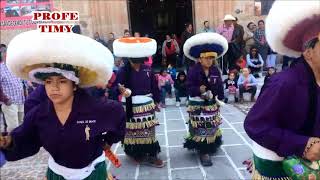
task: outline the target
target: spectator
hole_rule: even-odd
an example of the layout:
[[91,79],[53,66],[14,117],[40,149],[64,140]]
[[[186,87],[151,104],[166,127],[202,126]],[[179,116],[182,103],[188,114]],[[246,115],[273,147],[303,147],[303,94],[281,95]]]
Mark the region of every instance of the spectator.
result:
[[161,94],[161,102],[160,106],[163,108],[165,108],[165,99],[167,92],[171,98],[172,96],[171,85],[174,84],[174,83],[170,75],[171,74],[168,74],[166,69],[162,69],[158,77],[158,86],[160,90]]
[[107,46],[109,50],[113,53],[113,43],[115,39],[114,34],[112,31],[111,33],[109,33],[108,41],[107,42]]
[[210,29],[209,21],[204,21],[204,30],[203,28],[202,32],[215,32],[215,30],[211,28]]
[[172,79],[176,79],[176,74],[177,72],[175,67],[171,66],[171,64],[169,64],[167,70],[167,71],[171,76]]
[[242,71],[242,73],[239,78],[237,83],[239,88],[240,102],[241,103],[243,103],[244,102],[243,95],[244,92],[248,92],[251,93],[251,102],[254,102],[255,100],[255,96],[257,89],[257,81],[255,77],[251,74],[250,75],[250,70],[248,68],[244,68]]
[[22,81],[11,73],[8,68],[6,64],[6,46],[1,47],[0,73],[0,82],[3,92],[8,99],[9,99],[9,103],[5,104],[2,105],[2,110],[6,120],[7,129],[9,132],[15,128],[19,125],[19,122],[22,122],[23,116],[23,105],[25,100],[23,86]]
[[180,97],[187,97],[186,80],[186,75],[184,71],[180,71],[182,72],[179,72],[177,77],[174,83],[175,92],[176,100],[176,106],[179,107],[180,105],[181,100]]
[[228,48],[231,48],[233,56],[232,64],[233,66],[236,61],[236,60],[240,58],[240,56],[244,54],[245,42],[243,36],[244,38],[244,27],[239,24],[238,23],[238,19],[236,16],[235,19],[233,22],[234,29],[232,37],[232,46]]
[[94,35],[94,39],[105,46],[106,46],[106,42],[102,39],[101,39],[99,34],[97,31]]
[[273,49],[269,48],[268,55],[266,61],[266,67],[268,68],[277,66],[276,65],[277,53],[271,50]]
[[287,56],[284,55],[283,57],[283,61],[282,70],[283,70],[289,67],[289,62],[291,64],[295,58],[294,58]]
[[176,34],[172,34],[172,39],[176,40],[176,42],[178,43],[180,50],[181,48],[180,49],[181,46],[181,39],[179,37],[178,38]]
[[276,73],[276,69],[273,67],[269,67],[268,70],[267,75],[266,75],[264,80],[264,84],[266,84],[273,74],[274,75]]
[[[193,30],[192,24],[191,23],[187,23],[185,26],[185,31],[182,33],[181,38],[181,47],[182,49],[184,45],[187,39],[188,39],[192,36],[194,35]],[[190,60],[190,59],[183,55],[183,59],[182,64],[185,64],[187,69],[188,70],[190,66],[191,66],[196,63],[193,62],[195,61]],[[183,54],[183,51],[182,52]]]
[[[234,28],[233,21],[235,21],[235,18],[231,15],[225,15],[224,19],[224,23],[221,25],[216,29],[217,33],[218,33],[227,39],[229,47],[233,46],[231,44]],[[228,49],[227,53],[223,56],[223,60],[221,64],[221,69],[223,70],[223,74],[227,74],[228,67],[231,67],[233,64],[232,60],[233,60],[232,56],[233,56],[232,52],[232,48],[228,48]]]
[[249,24],[248,22],[247,29],[244,34],[245,47],[246,53],[247,55],[250,51],[250,48],[255,45],[254,34],[254,33],[256,30],[256,25],[252,22],[250,22]]
[[[3,103],[9,105],[10,103],[9,99],[4,93],[2,89],[3,89],[0,83],[0,105]],[[2,123],[1,121],[0,123]]]
[[265,35],[265,25],[263,20],[259,20],[258,23],[258,28],[255,32],[254,34],[254,38],[256,43],[256,45],[262,57],[263,61],[267,61],[266,60],[268,53],[269,47],[266,40]]
[[134,37],[141,37],[141,36],[140,32],[134,32]]
[[119,57],[116,57],[114,61],[114,65],[113,70],[116,74],[118,70],[123,66],[124,66],[123,60]]
[[252,47],[250,50],[250,54],[247,54],[246,60],[247,60],[248,67],[249,67],[252,73],[255,77],[259,77],[259,74],[257,73],[261,72],[262,68],[264,63],[262,58],[258,51],[259,50],[255,47]]
[[166,62],[174,67],[176,67],[176,65],[177,57],[180,51],[178,43],[177,44],[176,40],[172,39],[169,34],[166,35],[166,39],[163,43],[162,48],[162,54],[163,58],[166,58]]
[[236,68],[238,72],[241,72],[239,71],[247,66],[247,62],[246,61],[243,57],[243,54],[236,62],[236,66],[235,70]]
[[224,80],[225,88],[225,98],[224,102],[227,103],[228,103],[228,98],[230,94],[234,95],[235,101],[236,102],[238,102],[238,97],[237,95],[239,90],[238,89],[237,83],[236,80],[236,74],[234,73],[229,73],[228,78]]
[[131,37],[130,31],[127,29],[125,29],[124,32],[124,36],[122,37]]

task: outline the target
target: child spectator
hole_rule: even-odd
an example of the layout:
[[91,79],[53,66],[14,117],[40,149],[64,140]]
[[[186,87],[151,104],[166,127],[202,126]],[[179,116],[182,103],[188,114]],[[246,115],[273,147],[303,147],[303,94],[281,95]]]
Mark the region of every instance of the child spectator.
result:
[[261,55],[259,53],[257,48],[255,47],[251,47],[249,55],[248,53],[246,58],[248,66],[255,78],[256,76],[256,78],[260,77],[258,73],[261,72],[262,68],[264,64],[264,62]]
[[171,85],[174,84],[174,83],[170,75],[171,74],[168,74],[166,69],[162,69],[160,72],[160,75],[158,77],[158,86],[160,90],[161,94],[161,102],[160,106],[163,108],[165,108],[165,99],[167,92],[171,98],[172,96]]
[[181,103],[180,97],[187,97],[186,80],[186,75],[184,71],[180,71],[182,72],[179,72],[174,84],[176,100],[176,106],[179,107],[180,105],[180,101]]
[[271,76],[275,74],[276,73],[276,69],[273,67],[269,67],[268,70],[267,74],[264,80],[264,84],[266,84]]
[[250,75],[250,70],[248,68],[244,68],[242,71],[242,73],[239,78],[237,83],[239,88],[240,99],[240,103],[242,103],[244,102],[243,95],[244,92],[248,92],[251,93],[251,101],[254,102],[255,100],[255,96],[257,89],[257,81],[255,77],[251,74]]
[[234,73],[229,73],[228,78],[224,81],[225,87],[225,98],[224,102],[227,103],[228,103],[228,98],[230,94],[234,95],[235,101],[236,102],[238,102],[237,91],[239,90],[237,90],[238,88],[236,80],[236,74]]
[[168,73],[170,73],[172,79],[176,79],[176,68],[174,67],[170,64],[168,66]]

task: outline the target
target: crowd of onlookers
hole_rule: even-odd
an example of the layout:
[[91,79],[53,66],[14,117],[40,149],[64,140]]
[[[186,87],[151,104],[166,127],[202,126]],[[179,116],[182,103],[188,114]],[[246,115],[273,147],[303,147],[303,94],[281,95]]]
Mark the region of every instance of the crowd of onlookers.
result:
[[[211,28],[208,21],[203,22],[204,28],[198,33],[207,32],[215,32],[220,34],[227,39],[229,47],[228,52],[218,61],[220,65],[223,74],[228,75],[224,81],[225,93],[225,103],[230,102],[229,98],[233,97],[235,102],[244,102],[243,93],[251,93],[251,101],[255,101],[257,89],[257,78],[261,76],[263,70],[266,70],[265,82],[267,82],[271,75],[276,72],[276,62],[277,54],[271,50],[267,43],[265,36],[264,24],[263,20],[258,21],[257,25],[253,22],[248,23],[246,29],[237,23],[237,18],[227,14],[224,18],[224,23],[216,28]],[[183,56],[183,46],[187,39],[194,35],[193,27],[191,23],[187,23],[185,27],[185,31],[179,36],[175,34],[166,33],[164,42],[159,44],[159,54],[161,57],[160,73],[157,74],[158,86],[161,93],[161,102],[160,106],[166,108],[166,97],[172,98],[175,96],[177,106],[180,106],[181,98],[187,96],[187,90],[186,83],[188,70],[195,62]],[[22,81],[13,75],[8,69],[5,63],[6,55],[6,45],[1,44],[0,52],[1,54],[0,68],[1,72],[0,79],[0,103],[2,112],[6,115],[7,126],[10,130],[17,126],[23,117],[23,105],[25,99],[38,85],[27,81]],[[89,88],[88,91],[92,96],[99,98],[108,98],[118,100],[118,99],[111,90],[112,85],[116,78],[117,72],[128,60],[124,58],[115,57],[113,74],[108,84]],[[114,33],[108,33],[108,40],[104,40],[97,31],[93,36],[94,39],[104,45],[113,53],[113,44],[115,37]],[[292,58],[283,56],[283,68],[287,67]],[[147,57],[145,64],[151,66],[154,64],[153,57]],[[130,37],[132,36],[129,30],[124,30],[123,37]],[[138,38],[142,35],[138,32],[134,32],[133,36]],[[0,121],[0,130],[3,131],[2,123]],[[148,37],[148,33],[143,36]]]

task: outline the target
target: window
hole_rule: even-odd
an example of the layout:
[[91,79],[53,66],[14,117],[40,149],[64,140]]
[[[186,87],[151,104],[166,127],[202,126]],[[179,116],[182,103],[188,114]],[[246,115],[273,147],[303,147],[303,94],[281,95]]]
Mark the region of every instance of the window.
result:
[[255,15],[258,16],[264,15],[268,15],[269,12],[275,0],[255,0]]

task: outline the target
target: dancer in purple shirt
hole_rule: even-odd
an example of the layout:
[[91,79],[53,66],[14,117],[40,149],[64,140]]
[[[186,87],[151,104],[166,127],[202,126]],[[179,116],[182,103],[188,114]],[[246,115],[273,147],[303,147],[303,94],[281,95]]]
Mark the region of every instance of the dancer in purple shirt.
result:
[[164,162],[157,156],[160,151],[160,146],[155,134],[155,127],[159,124],[155,116],[155,111],[160,99],[160,94],[156,78],[150,67],[143,64],[146,58],[152,56],[156,51],[156,41],[152,39],[143,37],[144,38],[137,38],[122,38],[115,40],[113,45],[114,53],[117,57],[128,58],[129,61],[118,72],[116,80],[114,84],[114,91],[122,96],[122,101],[125,106],[126,112],[126,134],[123,142],[124,146],[124,153],[139,163],[146,163],[149,165],[160,168],[165,166]]
[[[111,76],[113,64],[113,56],[107,48],[90,38],[81,35],[69,33],[41,33],[37,31],[28,31],[18,35],[10,42],[8,50],[8,67],[17,76],[43,85],[47,98],[42,94],[38,94],[43,97],[41,102],[35,102],[33,107],[29,108],[22,125],[13,130],[9,135],[0,138],[0,149],[8,161],[16,161],[36,154],[42,147],[49,152],[47,180],[69,179],[105,180],[107,176],[105,160],[104,147],[123,140],[125,132],[125,114],[121,104],[114,101],[98,101],[86,93],[82,88],[106,83]],[[32,41],[33,46],[26,45]],[[38,90],[43,93],[43,88]]]
[[[302,180],[302,175],[306,174],[302,164],[297,164],[292,167],[288,166],[283,166],[283,161],[293,156],[311,161],[320,160],[320,71],[320,44],[318,36],[320,32],[320,4],[316,1],[276,1],[271,9],[266,21],[266,34],[267,40],[271,48],[280,54],[284,54],[293,57],[299,57],[291,68],[272,76],[264,87],[256,103],[249,113],[244,123],[245,130],[253,142],[254,163],[255,169],[253,173],[253,179],[289,179],[295,177]],[[283,12],[283,7],[288,7],[285,14]]]
[[191,59],[198,62],[189,70],[187,80],[187,92],[190,97],[188,106],[189,118],[189,134],[183,147],[190,149],[194,149],[198,151],[200,155],[200,159],[203,166],[212,166],[210,154],[214,153],[221,144],[222,135],[219,126],[221,123],[221,119],[219,109],[219,101],[224,99],[223,83],[221,77],[221,73],[217,66],[216,59],[223,55],[228,50],[228,44],[226,39],[222,36],[216,33],[200,33],[187,40],[183,48],[186,56]]

